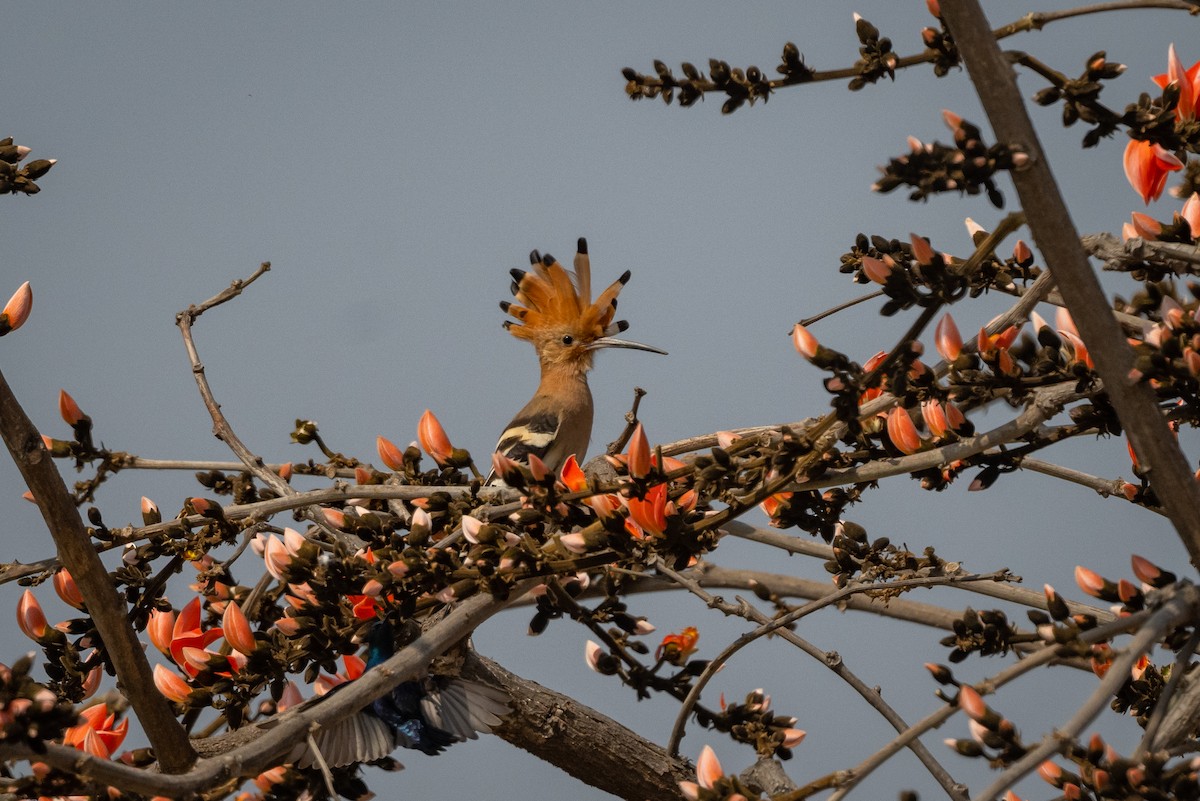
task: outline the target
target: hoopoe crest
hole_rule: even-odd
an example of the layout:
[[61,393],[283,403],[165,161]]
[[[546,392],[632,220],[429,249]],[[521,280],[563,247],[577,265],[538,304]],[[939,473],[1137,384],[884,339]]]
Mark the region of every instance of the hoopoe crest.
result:
[[549,254],[543,256],[536,250],[530,254],[532,271],[512,270],[514,302],[502,301],[500,307],[515,319],[503,323],[512,335],[533,344],[540,363],[541,378],[537,393],[509,424],[497,444],[496,452],[514,461],[528,462],[530,455],[537,456],[550,470],[557,471],[571,454],[582,464],[591,433],[594,407],[586,379],[596,350],[611,347],[630,348],[665,354],[662,350],[614,337],[628,328],[627,321],[614,321],[618,295],[631,276],[627,270],[592,301],[590,267],[586,239],[579,238],[573,275]]

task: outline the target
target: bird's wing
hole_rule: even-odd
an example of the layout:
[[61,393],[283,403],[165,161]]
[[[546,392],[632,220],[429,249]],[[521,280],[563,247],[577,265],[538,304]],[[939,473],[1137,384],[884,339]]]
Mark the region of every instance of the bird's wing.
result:
[[487,732],[500,723],[502,717],[509,712],[508,697],[502,691],[477,683],[454,679],[437,688],[427,691],[421,702],[422,713],[432,726],[460,739],[476,739],[476,732]]
[[[382,720],[370,714],[360,712],[317,730],[314,734],[314,742],[326,764],[333,768],[364,762],[371,762],[387,756],[398,746],[395,734],[390,726]],[[309,747],[306,741],[294,747],[288,758],[299,768],[309,768],[315,764],[316,756]]]
[[530,453],[544,460],[557,437],[562,420],[560,415],[550,409],[542,409],[528,413],[522,412],[510,422],[501,436],[495,450],[516,461],[527,463]]

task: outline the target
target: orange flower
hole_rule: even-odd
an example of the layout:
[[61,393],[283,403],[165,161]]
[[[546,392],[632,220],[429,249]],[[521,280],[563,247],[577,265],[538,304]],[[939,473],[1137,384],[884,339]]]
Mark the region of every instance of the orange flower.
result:
[[644,499],[630,498],[627,503],[630,519],[646,533],[656,536],[660,536],[665,532],[667,525],[667,488],[665,484],[659,484],[647,491]]
[[103,759],[108,759],[124,740],[128,729],[128,719],[122,720],[120,724],[113,726],[117,715],[108,711],[107,703],[100,703],[87,708],[80,713],[81,723],[65,730],[63,744],[77,748]]
[[1168,49],[1168,73],[1153,76],[1152,81],[1164,90],[1170,83],[1175,83],[1179,89],[1179,98],[1175,111],[1177,121],[1190,121],[1196,118],[1197,103],[1200,99],[1200,60],[1185,71],[1172,43]]
[[53,586],[60,599],[76,609],[82,610],[84,601],[81,593],[71,574],[64,568],[60,568],[53,576]]
[[0,336],[10,333],[25,323],[29,316],[32,304],[32,293],[29,282],[25,281],[11,297],[0,313]]
[[696,651],[698,639],[698,630],[694,627],[685,627],[679,634],[669,634],[664,637],[656,652],[656,659],[660,659],[681,667],[691,655]]
[[1175,155],[1158,144],[1137,140],[1131,140],[1126,148],[1124,156],[1124,167],[1126,176],[1131,185],[1141,196],[1146,204],[1162,195],[1169,173],[1183,168],[1183,164]]
[[947,313],[941,319],[935,329],[935,344],[939,353],[946,361],[953,362],[960,356],[963,343],[961,335],[951,315]]
[[561,468],[559,477],[565,487],[571,492],[578,492],[586,490],[588,487],[586,476],[578,464],[575,455],[571,454]]
[[154,666],[153,677],[156,688],[168,699],[183,704],[191,693],[191,688],[183,678],[159,664]]
[[192,648],[202,650],[214,641],[223,637],[223,631],[220,627],[202,630],[200,626],[201,614],[201,603],[197,596],[183,608],[174,622],[169,649],[172,659],[194,677],[199,671],[184,656],[184,648]]
[[919,435],[913,422],[907,411],[899,407],[894,407],[889,413],[887,419],[887,430],[888,436],[894,446],[904,454],[912,454],[920,450],[922,444]]
[[642,424],[639,422],[630,438],[626,462],[629,475],[634,478],[643,478],[649,473],[652,463],[650,449]]
[[58,402],[60,415],[64,421],[70,426],[74,426],[86,417],[72,396],[61,388]]
[[381,436],[377,436],[377,451],[381,460],[387,468],[393,471],[399,471],[403,469],[403,451],[396,446],[393,442]]
[[244,655],[248,656],[256,650],[257,644],[247,619],[237,603],[232,601],[227,604],[222,619],[222,628],[226,642],[234,649]]

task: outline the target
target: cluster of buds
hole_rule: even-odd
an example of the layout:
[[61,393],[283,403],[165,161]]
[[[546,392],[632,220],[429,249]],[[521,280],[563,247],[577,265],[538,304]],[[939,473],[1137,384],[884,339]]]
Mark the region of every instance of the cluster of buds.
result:
[[1098,734],[1093,734],[1085,744],[1072,742],[1064,755],[1074,765],[1070,770],[1049,759],[1038,766],[1037,775],[1062,793],[1061,797],[1068,799],[1099,798],[1141,798],[1168,799],[1193,798],[1200,794],[1200,776],[1194,759],[1177,760],[1173,764],[1165,762],[1162,754],[1136,761],[1119,753]]
[[898,58],[894,52],[890,38],[881,36],[880,31],[872,24],[857,13],[853,13],[855,31],[860,43],[858,60],[853,65],[856,75],[849,81],[848,88],[852,91],[857,91],[866,86],[877,82],[884,77],[894,80]]
[[[968,718],[969,739],[946,739],[945,744],[961,755],[976,758],[986,758],[991,767],[997,768],[1009,765],[1023,756],[1027,752],[1012,721],[1004,717],[985,703],[979,692],[969,685],[959,685],[956,704]],[[940,683],[955,683],[947,668],[940,666],[929,666]]]
[[722,113],[729,114],[748,102],[752,104],[761,98],[765,102],[771,91],[770,81],[758,66],[750,66],[745,69],[731,67],[727,62],[710,58],[707,78],[691,63],[685,62],[680,66],[685,77],[677,78],[665,63],[659,60],[654,61],[655,77],[648,76],[629,68],[622,69],[622,74],[626,81],[626,94],[633,100],[660,98],[668,105],[678,96],[679,106],[686,107],[693,105],[707,92],[718,91],[728,95],[722,106]]
[[947,110],[943,115],[954,136],[954,146],[937,143],[924,143],[914,138],[909,139],[910,153],[893,158],[881,168],[882,176],[872,188],[877,192],[888,193],[902,186],[912,187],[909,200],[922,200],[939,193],[956,191],[961,194],[976,195],[984,191],[994,206],[1003,208],[1003,197],[994,180],[996,172],[1023,168],[1028,162],[1028,155],[1004,144],[984,145],[979,128]]
[[[1176,582],[1175,575],[1162,569],[1140,556],[1134,554],[1131,558],[1132,571],[1141,586],[1123,578],[1114,582],[1085,567],[1076,566],[1075,579],[1081,590],[1088,595],[1111,604],[1114,612],[1121,617],[1141,610],[1152,604],[1155,592]],[[1145,725],[1156,706],[1166,683],[1165,675],[1144,654],[1131,666],[1129,679],[1121,686],[1111,704],[1115,711],[1129,713]],[[1113,648],[1105,641],[1091,646],[1092,669],[1099,676],[1106,676],[1114,660]],[[1177,651],[1184,646],[1191,634],[1190,630],[1181,627],[1167,633],[1162,641],[1167,648]]]
[[997,610],[985,610],[978,612],[968,606],[960,618],[955,619],[952,624],[953,634],[942,639],[939,644],[953,648],[948,657],[950,662],[957,663],[966,659],[969,654],[977,653],[983,656],[1006,654],[1018,640],[1018,631],[1008,620],[1004,612]]
[[40,189],[36,182],[54,166],[56,159],[40,159],[29,162],[22,167],[18,166],[31,152],[31,148],[16,145],[12,137],[0,138],[0,194],[23,194],[30,196],[38,193]]
[[32,655],[17,660],[11,667],[0,663],[0,743],[7,745],[25,745],[38,749],[43,741],[58,739],[71,726],[77,723],[77,714],[71,704],[61,701],[54,692],[33,680],[30,674],[33,664]]
[[1111,133],[1112,114],[1097,102],[1105,80],[1111,80],[1123,74],[1126,68],[1123,64],[1108,61],[1104,51],[1099,51],[1086,58],[1084,70],[1078,78],[1056,80],[1052,85],[1041,90],[1034,95],[1033,101],[1043,106],[1049,106],[1061,100],[1063,104],[1062,117],[1064,126],[1070,126],[1080,120],[1094,126],[1084,138],[1084,147],[1091,147],[1097,144],[1107,129]]
[[725,775],[712,747],[705,745],[696,763],[697,782],[683,781],[679,783],[680,790],[686,801],[748,801],[761,798],[761,793],[758,788],[746,785],[737,776]]
[[938,0],[927,0],[927,8],[939,23],[938,27],[927,26],[921,30],[921,38],[927,49],[933,53],[933,69],[936,77],[943,77],[960,64],[961,60],[957,47],[943,21]]
[[1147,328],[1141,339],[1130,339],[1129,343],[1135,350],[1134,365],[1130,373],[1130,380],[1149,382],[1160,395],[1181,398],[1192,403],[1200,399],[1200,322],[1196,318],[1196,311],[1200,305],[1195,298],[1200,296],[1200,284],[1190,283],[1189,288],[1194,298],[1185,304],[1176,299],[1170,288],[1155,284],[1146,284],[1144,292],[1138,294],[1128,305],[1130,309],[1155,319]]
[[893,580],[947,575],[956,571],[957,566],[938,557],[932,547],[927,547],[920,556],[894,545],[885,536],[869,541],[866,530],[860,525],[847,520],[837,523],[832,541],[833,558],[824,563],[825,570],[833,575],[833,583],[838,587],[844,587],[854,579],[866,583],[878,583]]
[[719,731],[728,732],[735,741],[751,745],[760,756],[786,760],[791,758],[792,750],[804,740],[806,732],[795,727],[797,721],[796,717],[775,715],[770,709],[770,697],[761,688],[748,693],[743,703],[726,705],[723,695],[721,699],[721,713],[706,721]]

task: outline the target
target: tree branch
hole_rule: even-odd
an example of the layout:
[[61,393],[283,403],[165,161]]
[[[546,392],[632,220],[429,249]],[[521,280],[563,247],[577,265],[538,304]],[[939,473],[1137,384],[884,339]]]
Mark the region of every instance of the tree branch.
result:
[[1030,156],[1028,166],[1011,174],[1035,240],[1095,361],[1096,369],[1160,502],[1188,551],[1193,566],[1200,567],[1200,489],[1183,454],[1158,409],[1152,390],[1146,384],[1130,382],[1128,377],[1133,364],[1132,353],[1080,244],[1079,236],[1058,188],[1016,85],[1013,71],[1001,52],[977,0],[946,0],[940,7],[999,141],[1019,148]]

